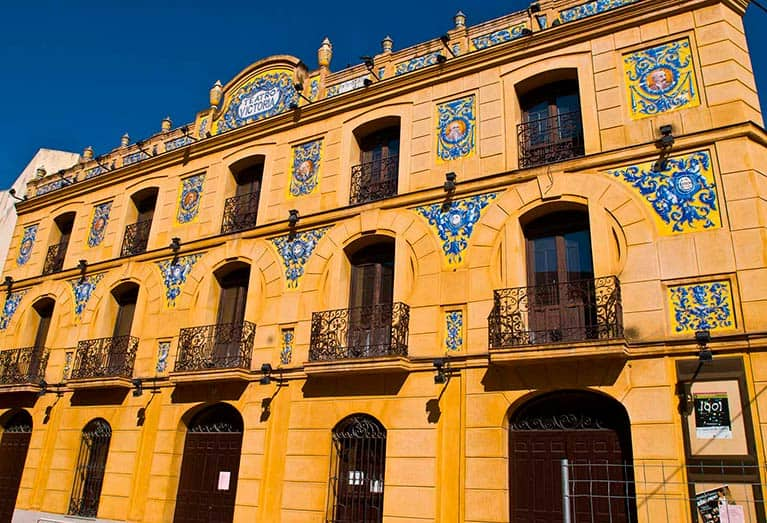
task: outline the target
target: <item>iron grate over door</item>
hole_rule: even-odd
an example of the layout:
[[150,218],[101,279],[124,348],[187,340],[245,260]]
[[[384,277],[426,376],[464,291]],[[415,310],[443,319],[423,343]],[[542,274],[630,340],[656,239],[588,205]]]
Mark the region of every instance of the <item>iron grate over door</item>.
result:
[[75,476],[68,514],[86,517],[96,517],[102,488],[106,464],[112,432],[110,425],[104,419],[97,419],[89,423],[83,431],[80,450],[75,471]]
[[11,523],[30,440],[32,428],[30,416],[24,412],[14,416],[4,428],[0,442],[0,523]]
[[174,523],[229,523],[233,521],[243,433],[240,425],[223,421],[193,425],[186,436],[174,517]]
[[333,432],[334,454],[334,467],[330,482],[331,494],[333,501],[327,523],[378,523],[382,522],[386,442],[386,430],[376,419],[365,415],[354,415],[343,421]]

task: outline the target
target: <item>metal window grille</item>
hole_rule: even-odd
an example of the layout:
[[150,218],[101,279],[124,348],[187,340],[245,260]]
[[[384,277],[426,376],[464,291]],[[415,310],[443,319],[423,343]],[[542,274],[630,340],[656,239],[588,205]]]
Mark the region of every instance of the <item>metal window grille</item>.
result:
[[81,444],[76,467],[73,487],[68,514],[86,517],[96,517],[98,510],[99,501],[104,477],[105,467],[112,433],[110,425],[104,420],[98,419],[89,423],[83,430]]
[[366,415],[353,415],[340,423],[333,432],[333,467],[330,480],[330,504],[327,523],[380,523],[383,518],[383,505],[386,440],[386,429],[375,419]]
[[721,462],[717,465],[686,465],[676,462],[657,461],[628,464],[617,464],[590,462],[571,462],[561,460],[563,522],[568,523],[583,523],[633,521],[702,521],[709,523],[735,521],[753,523],[765,521],[765,508],[760,478],[766,471],[763,466],[746,463]]
[[152,218],[127,225],[125,229],[121,251],[121,256],[124,257],[135,255],[145,252],[148,244],[149,235],[152,223]]

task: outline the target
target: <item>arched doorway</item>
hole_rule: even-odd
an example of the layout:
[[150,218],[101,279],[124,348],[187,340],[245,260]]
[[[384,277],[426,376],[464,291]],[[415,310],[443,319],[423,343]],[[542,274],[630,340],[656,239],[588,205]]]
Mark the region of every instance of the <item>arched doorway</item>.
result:
[[186,436],[175,509],[174,522],[179,523],[195,522],[228,523],[233,521],[243,432],[243,421],[236,409],[226,404],[217,404],[203,410],[194,416],[189,424]]
[[32,431],[32,419],[29,413],[25,411],[18,411],[10,416],[2,425],[3,431],[0,440],[0,523],[10,523],[12,519]]
[[509,471],[510,521],[543,523],[563,521],[562,506],[563,492],[561,459],[568,459],[570,504],[573,521],[628,523],[637,520],[633,486],[632,454],[629,419],[622,405],[608,397],[588,391],[558,391],[534,398],[517,409],[510,418],[509,435]]

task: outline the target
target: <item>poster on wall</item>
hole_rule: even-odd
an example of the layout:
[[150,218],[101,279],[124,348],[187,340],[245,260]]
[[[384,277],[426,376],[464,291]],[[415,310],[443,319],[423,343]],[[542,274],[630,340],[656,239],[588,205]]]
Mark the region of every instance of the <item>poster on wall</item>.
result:
[[732,428],[727,392],[711,392],[693,394],[695,413],[696,437],[699,439],[733,439]]
[[717,488],[708,490],[698,493],[695,497],[695,502],[699,516],[699,521],[706,523],[746,523],[745,514],[742,506],[735,504],[733,497],[728,486],[724,485]]

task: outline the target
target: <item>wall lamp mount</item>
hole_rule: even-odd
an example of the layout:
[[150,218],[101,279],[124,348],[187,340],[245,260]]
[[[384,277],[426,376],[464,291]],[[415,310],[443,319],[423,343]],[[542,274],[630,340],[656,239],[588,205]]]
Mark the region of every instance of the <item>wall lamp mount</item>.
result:
[[261,376],[259,380],[259,385],[269,385],[273,380],[280,386],[284,381],[281,369],[277,369],[279,376],[274,376],[275,370],[270,363],[263,363],[260,368]]
[[6,288],[6,290],[7,294],[11,294],[14,281],[12,277],[10,276],[5,276],[4,283],[3,283]]
[[80,273],[80,277],[79,282],[81,285],[85,280],[87,273],[88,264],[87,260],[83,259],[78,260],[78,265],[77,267]]
[[14,188],[10,188],[8,192],[11,197],[18,201],[26,201],[27,199],[27,194],[22,197],[17,196],[16,191]]
[[[378,81],[380,82],[381,80],[376,73],[374,69],[375,64],[373,56],[364,55],[359,58],[363,61],[364,66],[368,69],[369,73]],[[370,78],[366,78],[363,82],[366,87],[373,83]]]
[[451,193],[455,191],[457,184],[456,179],[457,181],[457,176],[455,172],[449,172],[445,174],[445,180],[443,188],[446,193]]
[[[443,34],[439,38],[444,47],[446,48],[453,58],[457,58],[458,56],[449,45],[450,39],[449,35]],[[443,63],[448,59],[444,55],[440,54],[437,56],[437,60],[441,63]],[[444,60],[440,61],[440,57],[444,57]]]
[[695,340],[698,345],[699,349],[699,360],[702,364],[709,363],[713,361],[713,354],[711,350],[708,345],[711,341],[710,331],[706,330],[700,330],[695,332]]

